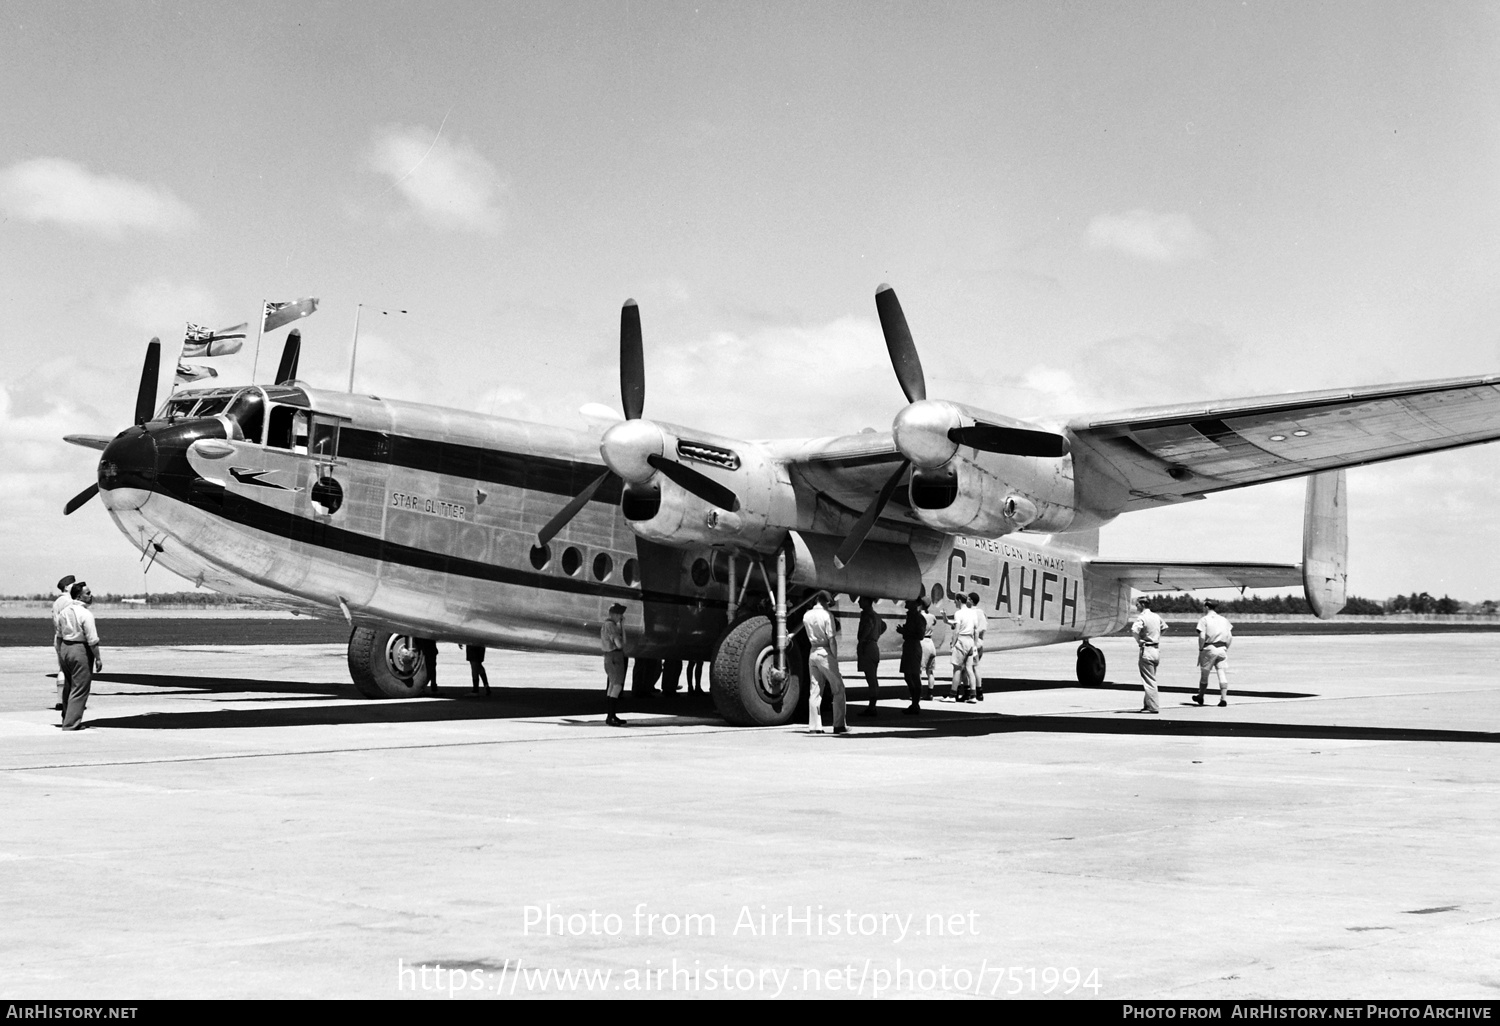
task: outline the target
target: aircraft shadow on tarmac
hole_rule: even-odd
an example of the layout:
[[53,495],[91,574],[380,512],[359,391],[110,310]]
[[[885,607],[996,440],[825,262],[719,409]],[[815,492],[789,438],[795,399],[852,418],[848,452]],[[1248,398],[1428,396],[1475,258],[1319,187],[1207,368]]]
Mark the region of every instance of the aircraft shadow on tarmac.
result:
[[[943,704],[927,704],[921,718],[902,716],[899,710],[886,705],[874,723],[854,715],[868,698],[868,688],[849,688],[847,695],[853,730],[849,740],[888,738],[919,740],[1025,732],[1190,737],[1256,737],[1298,739],[1430,741],[1495,743],[1500,733],[1475,731],[1347,725],[1269,723],[1229,719],[1227,712],[1210,706],[1191,719],[1133,716],[1065,715],[1007,715],[966,705],[964,713]],[[441,690],[442,701],[370,701],[346,704],[243,709],[197,709],[90,718],[91,726],[151,730],[205,729],[533,718],[561,719],[572,726],[596,726],[603,711],[603,695],[598,691],[528,687],[494,687],[491,699],[478,698],[468,688],[456,687]],[[228,703],[318,701],[355,696],[351,685],[150,674],[100,674],[95,681],[148,687],[154,690],[117,694],[121,697],[197,696],[224,695],[210,700]],[[640,727],[698,726],[720,722],[710,696],[636,697],[627,692],[620,711]],[[1063,689],[1139,691],[1139,684],[1106,683],[1088,689],[1073,681],[986,678],[985,691],[990,698],[1009,692]],[[1235,691],[1235,698],[1296,698],[1316,696],[1297,692]],[[881,686],[881,699],[904,697],[905,688]],[[1168,687],[1162,693],[1194,694],[1197,688]],[[274,697],[249,697],[255,692],[270,692]]]

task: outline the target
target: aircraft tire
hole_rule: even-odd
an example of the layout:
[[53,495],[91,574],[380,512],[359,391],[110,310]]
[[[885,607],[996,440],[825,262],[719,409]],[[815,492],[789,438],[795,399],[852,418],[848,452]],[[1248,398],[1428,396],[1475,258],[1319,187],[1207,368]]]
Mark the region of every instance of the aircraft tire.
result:
[[1102,651],[1086,640],[1080,643],[1077,653],[1076,666],[1077,679],[1081,684],[1096,686],[1104,682],[1106,674],[1106,660]]
[[779,703],[772,700],[766,675],[774,666],[774,625],[770,617],[758,615],[744,618],[729,628],[720,639],[710,666],[710,690],[719,713],[734,726],[776,726],[788,724],[796,717],[803,684],[795,673],[789,677]]
[[426,686],[428,676],[425,664],[421,659],[415,659],[407,676],[401,671],[406,661],[403,657],[411,640],[405,636],[365,627],[357,627],[352,631],[348,647],[348,666],[353,683],[361,695],[371,699],[419,697]]

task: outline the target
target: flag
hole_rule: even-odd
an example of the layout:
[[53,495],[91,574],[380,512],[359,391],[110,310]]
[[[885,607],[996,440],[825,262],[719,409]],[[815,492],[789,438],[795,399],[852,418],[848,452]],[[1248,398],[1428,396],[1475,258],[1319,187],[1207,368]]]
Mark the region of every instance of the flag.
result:
[[184,385],[206,377],[217,377],[217,371],[211,367],[188,364],[180,361],[177,365],[174,381],[174,385]]
[[231,355],[240,351],[248,324],[244,323],[215,331],[211,331],[203,326],[188,322],[182,352],[183,357],[209,357]]
[[265,303],[264,331],[269,332],[301,318],[311,315],[317,308],[318,298],[305,298],[292,302],[279,303],[269,302]]

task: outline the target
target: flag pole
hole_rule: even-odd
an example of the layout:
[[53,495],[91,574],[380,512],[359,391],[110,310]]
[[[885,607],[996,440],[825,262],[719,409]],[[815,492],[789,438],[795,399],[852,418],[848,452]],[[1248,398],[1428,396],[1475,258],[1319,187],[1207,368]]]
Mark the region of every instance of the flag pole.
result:
[[356,314],[351,351],[348,391],[351,395],[354,390],[354,381],[360,318],[363,303],[356,305]]
[[254,384],[258,363],[259,352],[266,313],[266,302],[263,298],[257,321],[257,338],[255,352],[252,369],[252,376],[251,383]]

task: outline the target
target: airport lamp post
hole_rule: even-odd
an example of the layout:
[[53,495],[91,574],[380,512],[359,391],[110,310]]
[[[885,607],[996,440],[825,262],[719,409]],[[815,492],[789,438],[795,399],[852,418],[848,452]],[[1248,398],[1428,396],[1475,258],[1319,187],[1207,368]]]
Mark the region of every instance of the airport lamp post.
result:
[[[354,384],[360,321],[363,304],[356,304],[356,316],[351,347],[351,354],[348,387],[347,391],[351,394],[354,392]],[[403,309],[396,310],[384,310],[372,311],[382,315],[405,314],[409,311]]]

